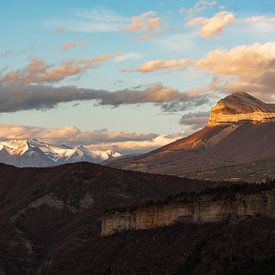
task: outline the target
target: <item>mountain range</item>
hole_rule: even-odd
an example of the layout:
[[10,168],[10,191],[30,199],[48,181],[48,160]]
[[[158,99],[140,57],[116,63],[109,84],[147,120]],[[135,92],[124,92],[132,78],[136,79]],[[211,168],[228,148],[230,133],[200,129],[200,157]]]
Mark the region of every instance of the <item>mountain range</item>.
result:
[[66,145],[53,145],[33,139],[13,139],[0,142],[0,162],[20,167],[44,167],[84,161],[104,164],[111,167],[130,170],[210,180],[244,180],[252,182],[275,177],[275,104],[268,104],[263,102],[247,93],[235,93],[218,101],[211,111],[208,123],[204,128],[190,135],[158,149],[142,155],[123,156],[119,153],[112,150],[100,151],[91,150],[87,147],[82,145],[73,147]]
[[217,180],[217,179],[236,180],[257,181],[262,180],[268,177],[275,177],[275,104],[267,104],[246,93],[236,93],[226,97],[220,101],[212,108],[208,123],[204,128],[189,136],[176,141],[161,148],[143,155],[111,161],[108,165],[118,168],[132,170],[154,173]]
[[69,163],[81,162],[82,161],[97,163],[109,159],[109,160],[121,156],[120,154],[111,150],[101,151],[92,151],[83,145],[72,147],[65,145],[58,146],[39,141],[36,139],[12,139],[0,142],[0,162],[1,162],[19,167],[42,167],[58,165]]

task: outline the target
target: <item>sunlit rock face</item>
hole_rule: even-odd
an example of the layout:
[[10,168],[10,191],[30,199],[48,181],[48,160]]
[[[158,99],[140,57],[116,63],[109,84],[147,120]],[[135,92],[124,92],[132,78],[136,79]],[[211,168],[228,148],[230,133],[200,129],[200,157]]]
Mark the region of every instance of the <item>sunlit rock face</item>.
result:
[[273,218],[275,217],[274,209],[275,205],[275,187],[268,190],[256,190],[248,192],[239,192],[238,190],[229,192],[223,191],[215,193],[210,193],[200,194],[196,197],[186,199],[176,198],[164,203],[149,205],[130,210],[122,210],[107,214],[102,218],[101,235],[107,236],[117,232],[128,230],[141,230],[167,226],[178,222],[191,223],[204,223],[226,221],[235,222],[256,216],[261,215]]
[[212,108],[208,124],[211,127],[224,124],[237,123],[247,121],[257,123],[275,121],[275,104],[267,104],[246,93],[235,93],[226,97],[218,102],[214,108]]

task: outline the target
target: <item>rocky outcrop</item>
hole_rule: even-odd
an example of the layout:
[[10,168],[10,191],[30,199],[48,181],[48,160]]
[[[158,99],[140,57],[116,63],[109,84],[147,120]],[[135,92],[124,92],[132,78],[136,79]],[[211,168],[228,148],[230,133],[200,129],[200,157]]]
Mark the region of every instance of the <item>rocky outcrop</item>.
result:
[[110,235],[116,232],[128,230],[141,230],[170,225],[177,222],[192,222],[196,223],[211,222],[216,222],[226,220],[237,221],[251,216],[262,215],[275,218],[275,186],[272,188],[260,190],[257,189],[247,192],[247,190],[227,190],[204,193],[197,196],[196,195],[190,196],[186,195],[172,199],[167,202],[158,203],[136,208],[137,209],[115,211],[104,216],[102,220],[101,236],[105,236]]
[[275,104],[267,104],[261,101],[246,93],[235,93],[226,97],[218,102],[214,108],[212,108],[208,124],[211,127],[223,124],[228,124],[249,121],[256,123],[265,122],[275,121]]

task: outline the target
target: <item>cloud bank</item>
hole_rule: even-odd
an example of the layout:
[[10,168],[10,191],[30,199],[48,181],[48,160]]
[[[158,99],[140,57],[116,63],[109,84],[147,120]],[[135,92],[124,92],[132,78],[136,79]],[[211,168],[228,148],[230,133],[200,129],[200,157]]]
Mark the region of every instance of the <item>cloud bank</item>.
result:
[[51,144],[58,145],[66,144],[74,146],[79,145],[84,145],[93,150],[107,150],[114,149],[118,152],[125,154],[134,153],[142,153],[165,145],[172,142],[182,137],[179,133],[173,135],[167,136],[150,133],[135,133],[119,131],[121,132],[111,132],[106,129],[87,131],[82,131],[76,127],[72,126],[68,126],[61,128],[50,128],[34,127],[19,125],[12,125],[0,124],[0,139],[4,140],[7,139],[30,139],[34,138]]
[[[31,85],[0,85],[0,113],[9,112],[13,112],[32,109],[41,110],[51,109],[62,103],[79,101],[96,100],[96,103],[100,105],[108,105],[113,107],[117,107],[123,105],[149,103],[160,105],[165,111],[169,111],[173,106],[175,104],[180,105],[183,109],[194,105],[198,106],[207,103],[208,99],[202,95],[195,95],[179,92],[178,90],[164,86],[159,83],[142,90],[131,90],[129,89],[112,92],[104,90],[84,89],[73,87],[62,87],[58,88],[49,86]],[[169,104],[173,104],[170,107]]]
[[221,80],[217,82],[216,90],[224,91],[228,93],[237,92],[250,92],[265,100],[270,100],[273,95],[275,95],[274,85],[275,81],[275,41],[263,44],[257,43],[249,45],[243,45],[227,50],[215,50],[210,52],[202,59],[195,62],[196,66],[207,70],[212,74],[216,76]]
[[[224,93],[243,92],[249,92],[264,100],[270,101],[275,100],[271,98],[275,95],[274,85],[275,81],[275,42],[262,43],[258,43],[247,45],[242,45],[229,49],[221,49],[210,51],[207,55],[200,59],[196,60],[181,59],[175,60],[157,60],[149,61],[141,65],[136,69],[137,71],[147,73],[169,68],[180,69],[191,66],[197,69],[205,70],[213,76],[213,80],[207,87],[199,89],[193,89],[196,93],[201,95],[215,91]],[[171,103],[175,106],[177,103]]]

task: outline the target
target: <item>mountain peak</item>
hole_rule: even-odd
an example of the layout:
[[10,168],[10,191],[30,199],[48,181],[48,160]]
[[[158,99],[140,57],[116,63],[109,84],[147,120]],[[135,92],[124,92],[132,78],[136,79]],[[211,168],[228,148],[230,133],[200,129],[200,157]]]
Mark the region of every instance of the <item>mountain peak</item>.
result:
[[257,123],[262,122],[275,121],[275,104],[267,104],[247,93],[234,93],[222,99],[212,108],[208,124],[208,126],[214,126],[223,124],[238,123],[246,121]]

